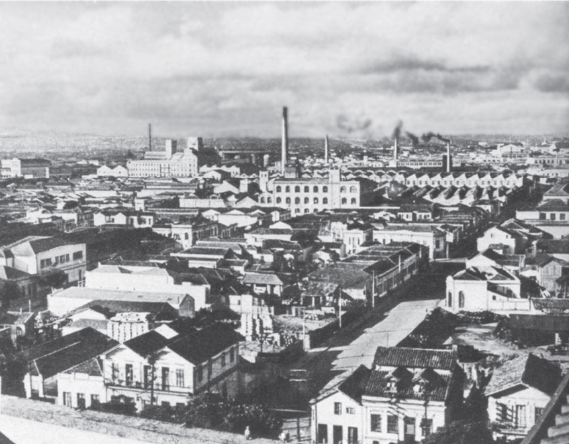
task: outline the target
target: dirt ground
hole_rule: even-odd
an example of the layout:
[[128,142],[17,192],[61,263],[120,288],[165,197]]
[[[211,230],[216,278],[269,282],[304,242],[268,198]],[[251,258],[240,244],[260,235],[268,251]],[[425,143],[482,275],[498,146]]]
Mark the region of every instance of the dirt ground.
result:
[[[273,320],[275,332],[302,332],[303,328],[303,320],[301,317],[297,317],[290,315],[277,315]],[[337,318],[334,317],[327,317],[327,318],[316,320],[306,318],[304,321],[304,327],[307,332],[320,328],[332,322]]]

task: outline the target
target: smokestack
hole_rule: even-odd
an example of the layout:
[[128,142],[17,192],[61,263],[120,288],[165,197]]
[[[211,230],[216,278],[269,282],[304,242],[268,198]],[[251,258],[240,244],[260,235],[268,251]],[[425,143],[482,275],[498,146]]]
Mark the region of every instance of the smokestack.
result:
[[329,142],[327,134],[325,137],[325,154],[324,158],[325,160],[325,164],[328,164],[329,154]]
[[398,140],[397,136],[394,140],[394,160],[397,160],[398,156]]
[[451,162],[450,145],[450,141],[447,141],[447,153],[446,172],[449,173],[451,172]]
[[153,150],[152,149],[152,139],[151,124],[149,124],[148,127],[149,146],[149,151]]
[[285,172],[285,168],[287,164],[288,148],[288,112],[287,107],[283,107],[282,114],[283,117],[282,122],[282,144],[281,163],[281,167],[283,176]]

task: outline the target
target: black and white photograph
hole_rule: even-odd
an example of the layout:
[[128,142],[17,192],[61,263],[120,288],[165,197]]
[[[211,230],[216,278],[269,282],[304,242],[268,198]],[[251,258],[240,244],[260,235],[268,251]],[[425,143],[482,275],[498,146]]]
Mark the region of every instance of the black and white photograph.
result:
[[569,444],[569,1],[0,1],[0,444],[372,444]]

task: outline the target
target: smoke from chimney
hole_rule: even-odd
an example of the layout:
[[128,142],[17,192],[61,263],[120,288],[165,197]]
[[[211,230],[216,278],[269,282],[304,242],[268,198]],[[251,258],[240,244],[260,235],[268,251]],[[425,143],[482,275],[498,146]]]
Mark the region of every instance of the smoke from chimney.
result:
[[413,148],[417,148],[417,147],[419,143],[419,138],[413,134],[409,132],[405,132],[406,136],[412,141]]
[[446,143],[450,143],[450,139],[447,139],[440,135],[432,132],[428,132],[428,133],[422,135],[422,140],[427,143],[428,142],[434,137],[441,141]]
[[283,107],[282,112],[282,141],[281,164],[281,170],[284,177],[285,169],[287,164],[288,150],[288,112],[287,107]]

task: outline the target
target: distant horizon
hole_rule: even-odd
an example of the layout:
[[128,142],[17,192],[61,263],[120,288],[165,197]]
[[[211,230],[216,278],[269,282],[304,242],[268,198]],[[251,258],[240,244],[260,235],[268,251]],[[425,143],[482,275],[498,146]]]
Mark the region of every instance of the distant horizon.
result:
[[388,137],[401,119],[404,131],[420,134],[430,131],[446,135],[473,134],[541,135],[569,132],[569,2],[443,2],[413,2],[0,2],[0,96],[0,127],[24,127],[37,131],[132,137],[144,134],[150,121],[159,133],[178,138],[186,134],[212,138],[235,137],[278,138],[282,105],[289,107],[290,137],[322,137],[326,134],[361,139]]

